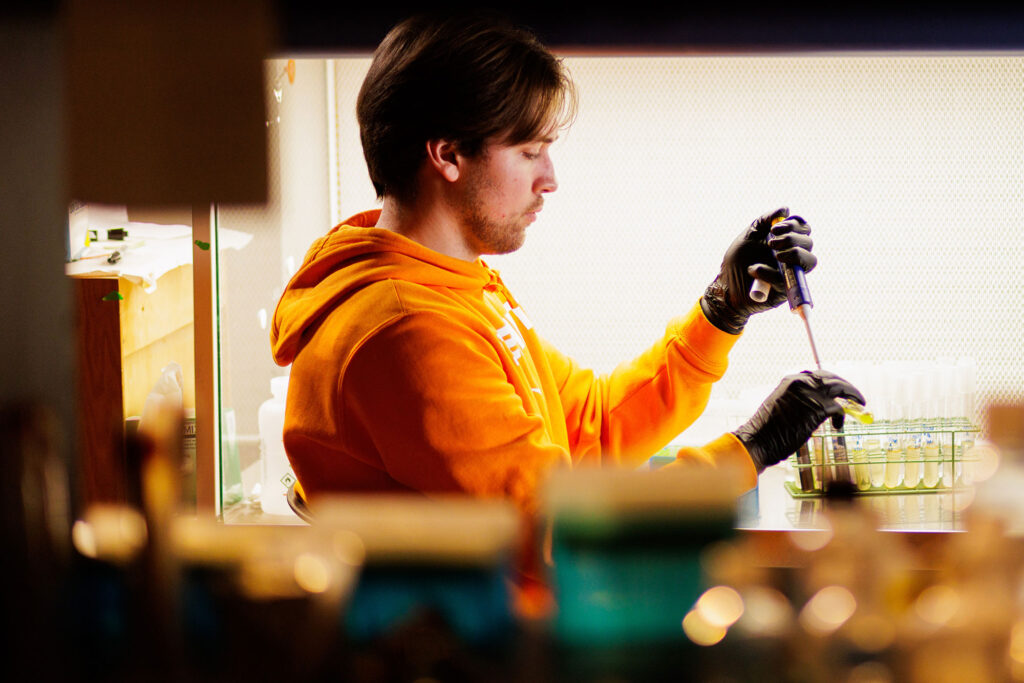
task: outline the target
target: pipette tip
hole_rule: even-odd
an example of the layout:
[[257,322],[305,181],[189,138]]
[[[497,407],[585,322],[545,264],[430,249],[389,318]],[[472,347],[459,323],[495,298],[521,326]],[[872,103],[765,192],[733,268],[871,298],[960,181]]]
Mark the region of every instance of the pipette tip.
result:
[[822,365],[810,324],[810,304],[803,304],[792,310],[800,316],[803,321],[808,338],[815,363],[817,368],[821,371]]

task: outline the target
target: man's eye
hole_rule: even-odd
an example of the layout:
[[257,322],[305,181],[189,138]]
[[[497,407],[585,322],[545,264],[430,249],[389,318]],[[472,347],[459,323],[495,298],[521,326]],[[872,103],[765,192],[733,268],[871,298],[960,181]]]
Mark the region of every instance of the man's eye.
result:
[[529,160],[534,160],[538,158],[540,153],[536,153],[525,151],[524,150],[523,155],[524,157]]

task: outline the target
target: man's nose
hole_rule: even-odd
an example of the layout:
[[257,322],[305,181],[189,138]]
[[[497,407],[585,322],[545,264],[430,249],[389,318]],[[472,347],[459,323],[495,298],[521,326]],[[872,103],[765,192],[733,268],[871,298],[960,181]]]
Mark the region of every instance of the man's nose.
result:
[[536,191],[540,193],[546,193],[555,191],[558,186],[553,164],[549,157],[541,175],[538,179],[535,185]]

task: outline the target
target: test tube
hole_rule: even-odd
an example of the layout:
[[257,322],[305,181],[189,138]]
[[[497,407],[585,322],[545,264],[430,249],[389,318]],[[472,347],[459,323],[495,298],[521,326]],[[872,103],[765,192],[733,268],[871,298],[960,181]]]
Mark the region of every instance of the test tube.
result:
[[817,485],[820,490],[826,490],[834,479],[832,468],[826,451],[824,438],[816,436],[812,436],[811,443],[813,448],[812,457],[815,467],[813,468],[818,477]]
[[[866,398],[871,394],[868,378],[869,378],[868,365],[863,362],[856,362],[841,360],[834,363],[836,373],[861,389]],[[852,418],[862,424],[871,424],[875,421],[873,413],[861,404],[843,397],[836,397],[836,401],[843,408],[845,415]]]
[[844,434],[836,434],[831,437],[831,447],[833,460],[835,464],[835,471],[836,479],[840,481],[853,483],[854,481],[849,464],[849,459],[846,440]]
[[894,489],[899,487],[903,480],[903,469],[904,453],[899,441],[899,436],[892,435],[888,438],[885,455],[885,477],[884,481],[886,489]]
[[947,399],[953,394],[953,384],[954,376],[951,368],[939,359],[929,364],[929,370],[933,377],[933,385],[935,389],[933,396],[932,412],[935,416],[936,430],[940,431],[942,440],[949,444],[948,450],[943,449],[942,482],[944,486],[953,487],[959,474],[955,465],[958,458],[956,436],[950,429],[953,423],[952,416],[950,411],[951,401]]
[[870,482],[872,487],[877,488],[883,488],[885,484],[886,462],[886,453],[881,447],[877,436],[869,436],[865,441],[866,456],[869,464]]
[[961,414],[973,423],[975,419],[974,411],[977,386],[977,366],[973,357],[963,357],[957,360],[956,381],[956,389],[960,396]]
[[[885,449],[885,488],[894,489],[899,487],[903,479],[903,467],[904,455],[899,436],[891,433],[886,440]],[[899,371],[887,373],[886,398],[887,414],[889,418],[891,430],[896,431],[903,427],[903,414],[901,402],[898,397],[899,385]]]
[[872,424],[874,421],[874,414],[864,406],[852,400],[837,396],[834,400],[842,407],[845,414],[850,417],[863,424]]
[[940,475],[937,444],[933,440],[928,419],[928,393],[930,389],[927,376],[922,367],[915,367],[910,370],[908,380],[911,386],[911,413],[912,417],[908,426],[913,433],[913,448],[916,452],[916,459],[920,461],[921,477],[918,485],[927,488],[933,488],[937,485]]
[[866,453],[863,447],[862,437],[858,435],[852,437],[852,449],[850,455],[851,459],[854,463],[854,468],[855,482],[858,490],[865,491],[871,488],[871,481],[868,461]]
[[917,488],[921,480],[921,449],[920,436],[915,434],[908,434],[907,442],[905,452],[905,466],[903,483],[905,488]]
[[[877,433],[865,435],[864,444],[865,453],[868,463],[871,487],[876,488],[884,488],[885,480],[885,451]],[[879,365],[873,365],[871,371],[871,385],[876,397],[876,418],[883,422],[888,418],[888,400],[887,377]]]
[[940,478],[940,461],[939,446],[930,431],[926,431],[921,435],[923,458],[923,473],[922,482],[924,487],[929,489],[934,488],[939,484]]
[[810,453],[807,443],[803,443],[799,448],[797,453],[798,473],[802,491],[806,492],[810,492],[815,490]]
[[921,478],[920,445],[918,436],[915,432],[915,414],[913,388],[913,374],[906,368],[899,376],[897,395],[902,413],[901,428],[903,433],[901,437],[904,454],[904,468],[903,487],[912,489],[917,487]]
[[921,405],[923,409],[921,422],[922,428],[922,449],[924,462],[923,481],[925,488],[935,488],[940,484],[942,477],[942,468],[940,444],[933,431],[936,426],[933,410],[934,404],[929,398],[934,390],[933,376],[923,368],[919,374],[921,385],[922,398]]

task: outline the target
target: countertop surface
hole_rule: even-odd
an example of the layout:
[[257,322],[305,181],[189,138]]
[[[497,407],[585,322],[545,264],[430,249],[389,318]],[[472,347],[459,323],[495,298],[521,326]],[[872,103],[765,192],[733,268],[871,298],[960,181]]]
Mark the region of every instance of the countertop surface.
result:
[[[964,530],[963,512],[973,499],[975,490],[970,487],[956,487],[923,492],[862,494],[856,497],[858,503],[871,509],[878,518],[880,530],[911,532],[954,532]],[[743,530],[776,531],[793,531],[823,528],[826,506],[832,502],[822,497],[795,498],[785,487],[786,481],[796,481],[797,476],[792,467],[785,462],[765,470],[760,477],[758,488],[747,494],[741,503],[737,527]]]
[[[825,526],[825,511],[831,502],[822,497],[795,498],[786,488],[786,481],[796,481],[796,474],[791,466],[784,462],[766,470],[760,475],[758,488],[745,495],[740,504],[737,525],[739,530],[781,532],[821,529]],[[887,531],[918,532],[955,532],[964,530],[963,512],[973,499],[973,487],[939,489],[927,492],[871,494],[857,495],[857,501],[872,510],[879,520],[879,529]],[[249,501],[224,509],[224,522],[235,524],[305,525],[304,521],[293,515],[277,515],[264,513],[257,502]]]

